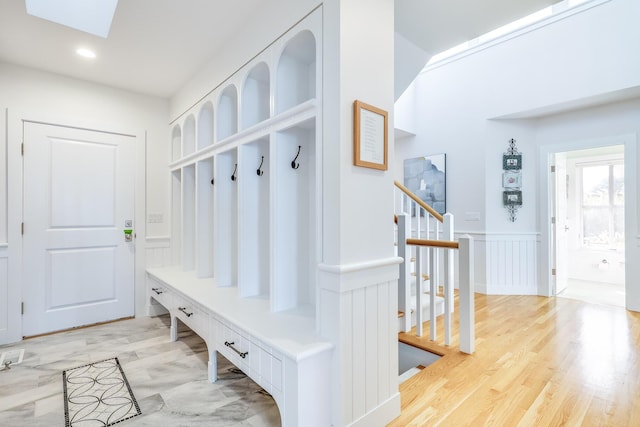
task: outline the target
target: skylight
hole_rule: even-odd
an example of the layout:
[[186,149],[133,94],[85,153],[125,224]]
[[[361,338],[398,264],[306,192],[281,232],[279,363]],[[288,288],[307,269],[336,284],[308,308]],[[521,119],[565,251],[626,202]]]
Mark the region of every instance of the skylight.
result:
[[104,38],[108,36],[118,0],[25,0],[27,13],[31,15]]
[[563,12],[578,5],[593,0],[564,0],[555,4],[498,28],[473,39],[460,44],[442,52],[432,56],[425,67],[426,68],[438,62],[475,47],[486,43],[541,21],[556,14]]

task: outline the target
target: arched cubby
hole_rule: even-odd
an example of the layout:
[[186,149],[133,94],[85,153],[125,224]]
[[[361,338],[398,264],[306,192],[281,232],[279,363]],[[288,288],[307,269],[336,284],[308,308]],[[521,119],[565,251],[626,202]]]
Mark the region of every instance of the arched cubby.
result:
[[180,126],[176,125],[173,129],[172,133],[171,144],[171,160],[174,161],[179,160],[182,156],[182,134]]
[[213,129],[214,121],[213,114],[214,114],[212,102],[206,102],[200,110],[198,117],[198,121],[197,128],[198,126],[197,143],[197,151],[213,144]]
[[182,151],[183,156],[187,156],[195,151],[196,127],[195,119],[193,115],[189,115],[184,123],[183,130],[183,153]]
[[216,125],[217,131],[217,141],[221,141],[228,137],[237,133],[238,127],[238,96],[236,87],[233,85],[228,85],[222,92],[218,101],[217,112],[217,121]]
[[276,113],[280,113],[316,97],[316,41],[314,35],[308,30],[303,30],[292,38],[286,45],[280,57],[277,67],[277,78],[276,83],[275,106]]
[[239,170],[240,170],[238,215],[239,247],[238,271],[239,277],[239,292],[242,297],[263,296],[269,296],[270,278],[270,184],[271,177],[269,139],[263,138],[257,141],[244,144],[239,147]]
[[268,66],[263,61],[252,68],[244,82],[242,93],[242,128],[246,129],[269,118],[270,114],[270,74]]

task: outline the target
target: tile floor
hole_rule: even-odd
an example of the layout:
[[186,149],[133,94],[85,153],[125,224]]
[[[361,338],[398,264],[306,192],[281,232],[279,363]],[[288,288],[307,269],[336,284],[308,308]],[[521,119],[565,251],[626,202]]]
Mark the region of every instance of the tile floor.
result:
[[556,295],[560,297],[580,300],[589,303],[625,307],[625,288],[623,284],[618,285],[612,284],[584,281],[573,279],[569,279],[565,290]]
[[203,340],[181,324],[178,342],[169,342],[169,316],[160,316],[127,320],[25,340],[11,345],[0,346],[0,352],[16,348],[25,348],[23,363],[0,372],[0,426],[61,426],[65,425],[62,380],[62,371],[94,361],[118,357],[143,414],[119,424],[123,426],[186,426],[280,426],[280,416],[273,398],[220,355],[218,355],[218,382],[212,383],[207,382],[207,349]]

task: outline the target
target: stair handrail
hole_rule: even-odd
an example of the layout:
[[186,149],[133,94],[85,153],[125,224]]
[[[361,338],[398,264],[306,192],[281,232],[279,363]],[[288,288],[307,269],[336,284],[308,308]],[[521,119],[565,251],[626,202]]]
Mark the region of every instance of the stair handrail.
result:
[[440,222],[443,223],[443,216],[430,206],[422,200],[404,185],[398,181],[394,179],[394,185],[401,190],[404,194],[410,198],[426,211]]

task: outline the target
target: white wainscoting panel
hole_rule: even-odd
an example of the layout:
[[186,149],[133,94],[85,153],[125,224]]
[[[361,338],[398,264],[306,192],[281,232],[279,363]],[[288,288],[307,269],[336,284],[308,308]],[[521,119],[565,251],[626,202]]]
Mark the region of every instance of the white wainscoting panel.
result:
[[538,258],[540,242],[539,233],[457,233],[457,237],[461,234],[471,234],[474,240],[476,291],[485,294],[510,295],[537,295]]
[[170,237],[164,236],[158,237],[146,237],[146,268],[154,268],[167,266],[171,265],[171,241]]
[[339,413],[342,419],[333,421],[338,425],[366,426],[371,425],[382,425],[396,417],[399,413],[397,326],[397,283],[398,269],[397,258],[393,258],[391,263],[371,263],[361,269],[341,268],[340,273],[328,266],[320,266],[320,310],[318,323],[322,326],[320,333],[334,342],[338,347],[335,353],[340,359],[334,361],[335,371],[334,384],[340,384],[333,396],[333,404],[340,408],[333,413]]
[[[9,321],[9,310],[8,303],[9,299],[8,276],[8,262],[7,245],[0,245],[0,336],[8,335]],[[0,344],[3,344],[2,340],[0,340]]]

